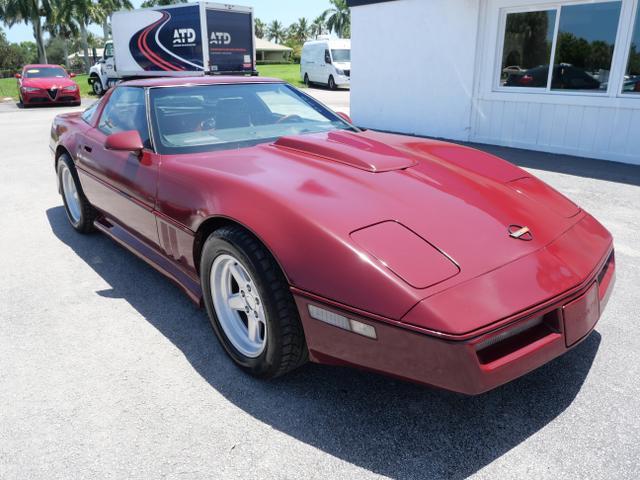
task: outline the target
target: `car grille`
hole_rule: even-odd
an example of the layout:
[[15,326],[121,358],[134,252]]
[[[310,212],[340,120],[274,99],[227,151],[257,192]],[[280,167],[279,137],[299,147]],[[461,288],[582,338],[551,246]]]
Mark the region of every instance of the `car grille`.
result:
[[350,77],[350,70],[344,70],[344,72],[345,76]]

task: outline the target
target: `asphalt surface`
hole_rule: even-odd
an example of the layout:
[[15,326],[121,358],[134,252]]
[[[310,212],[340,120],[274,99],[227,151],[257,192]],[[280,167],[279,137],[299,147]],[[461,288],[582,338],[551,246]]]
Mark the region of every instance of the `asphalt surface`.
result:
[[[170,281],[102,235],[79,236],[68,225],[57,189],[47,142],[52,116],[68,109],[22,109],[0,104],[0,479],[43,479],[358,478],[545,478],[640,479],[640,312],[638,288],[640,284],[640,168],[498,148],[491,149],[523,165],[589,210],[614,233],[617,250],[617,286],[596,331],[575,350],[517,381],[479,397],[465,397],[352,370],[308,365],[277,381],[263,382],[245,376],[229,362],[215,338],[204,312],[196,308]],[[335,107],[342,110],[343,92],[338,92]],[[323,100],[331,104],[331,92],[322,91]]]

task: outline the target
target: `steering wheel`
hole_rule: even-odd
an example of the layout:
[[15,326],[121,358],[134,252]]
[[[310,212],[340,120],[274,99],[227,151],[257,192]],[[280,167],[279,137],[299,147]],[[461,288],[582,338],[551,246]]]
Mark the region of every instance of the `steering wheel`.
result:
[[298,123],[303,122],[303,118],[300,116],[296,114],[288,114],[290,115],[285,115],[276,121],[276,124],[284,123],[285,122],[289,122]]
[[216,122],[215,118],[212,117],[205,120],[201,121],[197,128],[197,131],[211,131],[216,129]]

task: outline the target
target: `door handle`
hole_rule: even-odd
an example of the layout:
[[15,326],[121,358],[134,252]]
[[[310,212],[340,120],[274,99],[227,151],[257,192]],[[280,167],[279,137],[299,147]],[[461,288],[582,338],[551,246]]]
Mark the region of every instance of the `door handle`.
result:
[[86,152],[91,153],[92,151],[92,147],[85,145],[83,147]]

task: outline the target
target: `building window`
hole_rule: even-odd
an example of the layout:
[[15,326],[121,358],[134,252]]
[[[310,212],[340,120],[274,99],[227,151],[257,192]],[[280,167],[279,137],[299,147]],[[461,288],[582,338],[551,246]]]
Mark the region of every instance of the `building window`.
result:
[[[605,92],[608,87],[612,60],[621,9],[621,1],[605,2],[558,6],[557,8],[531,12],[510,13],[506,15],[500,86],[505,87],[520,87],[553,90],[569,90]],[[550,73],[549,64],[554,65]]]
[[622,89],[623,93],[633,93],[640,94],[640,4],[637,10],[632,37],[632,41],[628,60],[626,73]]
[[508,14],[506,18],[501,74],[501,84],[505,86],[513,86],[543,88],[547,86],[548,68],[551,56],[556,17],[556,10],[534,12],[512,13]]

